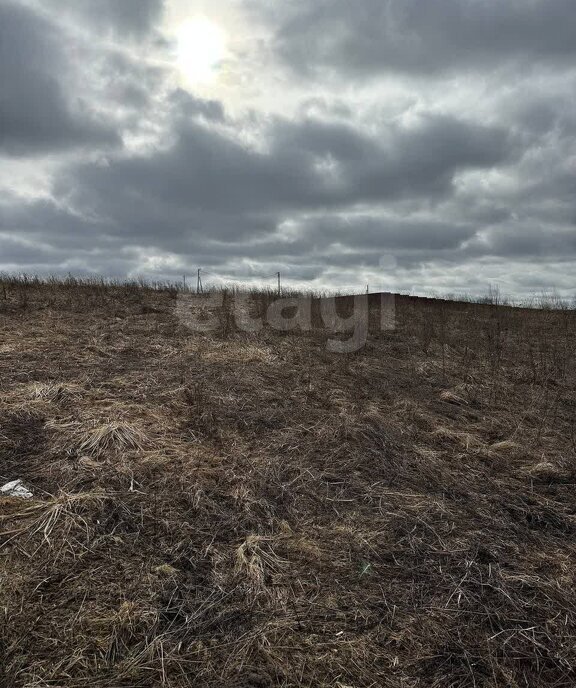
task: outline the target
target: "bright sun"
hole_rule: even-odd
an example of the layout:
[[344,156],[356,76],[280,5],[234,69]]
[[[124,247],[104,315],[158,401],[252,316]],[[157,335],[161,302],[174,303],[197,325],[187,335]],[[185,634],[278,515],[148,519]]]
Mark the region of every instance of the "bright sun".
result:
[[226,36],[220,27],[206,18],[198,17],[183,24],[177,32],[178,50],[178,65],[185,78],[192,83],[210,82],[216,77],[218,65],[224,58],[226,54]]

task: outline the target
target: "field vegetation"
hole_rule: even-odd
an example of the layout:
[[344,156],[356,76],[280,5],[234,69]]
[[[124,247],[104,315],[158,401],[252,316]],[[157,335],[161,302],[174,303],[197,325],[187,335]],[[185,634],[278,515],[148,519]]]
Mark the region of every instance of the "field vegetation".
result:
[[[266,326],[256,334],[240,331],[231,315],[235,294],[226,292],[214,332],[193,332],[176,316],[180,290],[174,285],[4,278],[0,283],[0,485],[19,478],[34,497],[0,496],[0,685],[10,688],[119,688],[123,687],[292,688],[573,688],[576,684],[576,312],[555,301],[540,309],[396,296],[394,328],[380,329],[380,296],[370,296],[370,328],[365,346],[351,354],[330,353],[316,303],[311,330],[283,332]],[[253,292],[249,307],[260,313],[275,296],[272,292]],[[343,313],[352,306],[345,298],[338,303]]]

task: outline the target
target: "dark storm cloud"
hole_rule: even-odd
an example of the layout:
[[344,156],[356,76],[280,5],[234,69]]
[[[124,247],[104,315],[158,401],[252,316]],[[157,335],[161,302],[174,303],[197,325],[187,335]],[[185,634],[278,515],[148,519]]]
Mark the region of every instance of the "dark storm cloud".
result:
[[[55,196],[76,214],[50,201],[6,204],[0,215],[0,226],[13,228],[29,242],[35,240],[76,256],[95,269],[109,261],[118,269],[123,265],[128,273],[138,262],[138,249],[146,255],[176,255],[181,262],[217,266],[224,270],[232,260],[231,274],[243,274],[242,260],[255,259],[265,265],[283,265],[286,273],[304,280],[327,271],[331,265],[350,269],[367,267],[378,270],[382,256],[391,256],[406,269],[415,269],[424,261],[439,259],[457,264],[468,257],[504,254],[515,239],[513,230],[507,244],[489,241],[478,236],[480,216],[484,224],[504,222],[508,217],[506,210],[481,203],[469,208],[470,220],[462,222],[467,212],[440,210],[442,204],[454,205],[453,179],[463,170],[480,170],[513,163],[518,158],[518,142],[498,128],[432,115],[423,116],[407,125],[395,123],[368,133],[348,125],[309,118],[298,122],[279,118],[266,125],[266,146],[256,151],[205,122],[233,124],[216,104],[176,92],[170,99],[175,124],[172,143],[163,150],[153,149],[138,155],[125,152],[101,162],[78,163],[68,168],[54,188]],[[384,203],[388,211],[346,215],[346,209],[359,205]],[[420,205],[428,209],[428,220],[411,216]],[[433,207],[445,220],[429,216]],[[557,241],[549,249],[560,249]]]
[[[273,50],[242,64],[260,88],[268,112],[242,109],[179,87],[170,62],[170,43],[161,34],[162,1],[153,0],[0,0],[0,269],[122,276],[133,274],[178,278],[192,266],[239,278],[282,271],[286,278],[339,287],[366,283],[392,289],[475,288],[501,277],[520,292],[555,283],[568,290],[576,258],[576,81],[573,0],[359,0],[353,3],[343,0],[240,0],[263,13],[272,33],[268,44]],[[34,173],[20,189],[16,176],[28,165],[49,180],[36,195]],[[282,92],[265,93],[278,74],[274,55],[300,74],[282,71]],[[321,86],[301,78],[302,73],[318,78]]]
[[[321,208],[338,208],[359,203],[418,197],[433,198],[449,194],[455,173],[463,169],[488,167],[508,160],[515,148],[502,130],[432,116],[408,128],[396,127],[384,128],[379,136],[364,134],[349,127],[309,120],[298,124],[278,119],[269,132],[269,146],[266,152],[256,151],[213,129],[191,121],[184,122],[168,150],[144,155],[119,157],[106,165],[82,164],[72,167],[57,189],[57,196],[66,196],[74,208],[89,209],[92,216],[112,218],[127,241],[148,236],[167,248],[182,232],[232,240],[272,231],[283,215]],[[198,113],[213,112],[210,104],[196,105]]]
[[163,12],[163,0],[43,0],[43,4],[52,12],[68,14],[93,30],[110,32],[124,38],[128,37],[136,38],[155,30]]
[[69,70],[65,54],[61,47],[67,38],[56,27],[27,8],[10,2],[0,5],[0,151],[13,156],[35,154],[83,145],[107,146],[120,143],[118,136],[112,127],[100,121],[80,103],[74,104],[74,98],[66,89]]
[[373,75],[389,71],[424,75],[445,71],[456,72],[466,68],[484,68],[510,61],[549,60],[569,64],[576,56],[576,14],[573,0],[377,0],[300,0],[280,6],[275,0],[246,0],[248,6],[264,17],[275,30],[271,47],[282,60],[298,71],[325,77],[327,68],[346,74]]
[[576,227],[560,228],[552,228],[539,225],[523,225],[504,226],[482,232],[467,245],[466,252],[471,255],[483,255],[490,254],[501,257],[515,258],[559,256],[576,257]]
[[50,246],[46,246],[35,242],[28,242],[8,236],[4,236],[0,234],[0,266],[5,265],[25,266],[38,264],[40,262],[52,263],[56,259],[66,257],[61,255]]
[[460,225],[434,220],[409,220],[383,215],[379,216],[361,216],[350,219],[345,217],[324,217],[307,223],[305,234],[308,241],[313,242],[318,246],[327,246],[337,243],[344,245],[351,245],[360,250],[371,249],[375,252],[396,252],[416,248],[429,252],[457,248],[476,234],[475,225]]
[[225,119],[225,115],[223,105],[218,101],[198,98],[178,87],[170,96],[170,101],[175,107],[175,120],[181,123],[187,119],[199,115],[211,121],[224,123]]
[[[304,255],[315,255],[318,270],[328,265],[378,264],[374,256],[412,251],[416,247],[430,256],[454,249],[475,234],[475,226],[370,215],[341,217],[338,210],[363,201],[376,202],[405,198],[427,202],[450,194],[452,177],[462,168],[480,168],[505,161],[515,149],[501,130],[439,118],[426,118],[407,128],[391,126],[372,136],[345,126],[309,119],[299,124],[278,118],[269,131],[269,145],[264,153],[247,147],[214,129],[186,119],[169,149],[141,155],[123,155],[104,164],[95,163],[73,165],[55,188],[55,196],[77,211],[74,216],[46,200],[30,204],[24,212],[21,204],[5,207],[4,220],[26,237],[78,252],[88,243],[112,254],[119,249],[145,247],[149,253],[166,253],[209,260],[211,265],[224,263],[232,255],[237,261],[255,256],[262,261],[287,260],[294,275],[302,274],[297,266]],[[298,222],[290,241],[281,225],[286,218],[321,210],[326,215]],[[185,112],[212,113],[211,103],[185,100]],[[337,164],[336,180],[316,165],[328,158]]]
[[[332,197],[336,203],[349,203],[427,196],[439,196],[449,192],[456,172],[467,169],[488,168],[511,160],[515,153],[515,142],[504,129],[465,121],[450,116],[424,115],[411,125],[390,124],[381,128],[378,134],[365,135],[349,125],[331,124],[316,120],[308,120],[303,123],[279,128],[276,133],[278,147],[288,151],[298,151],[305,159],[315,155],[317,159],[335,163]],[[330,176],[330,172],[322,169],[322,177]]]

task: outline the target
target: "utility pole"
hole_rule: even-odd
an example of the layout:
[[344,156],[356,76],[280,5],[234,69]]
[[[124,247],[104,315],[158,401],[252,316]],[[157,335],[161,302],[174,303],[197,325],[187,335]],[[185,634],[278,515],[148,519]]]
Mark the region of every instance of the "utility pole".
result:
[[186,290],[186,276],[184,273],[183,278],[183,288],[185,292]]
[[279,272],[277,273],[278,285],[278,296],[281,296],[281,273]]
[[201,268],[198,268],[197,275],[197,294],[200,294],[202,290],[201,273]]

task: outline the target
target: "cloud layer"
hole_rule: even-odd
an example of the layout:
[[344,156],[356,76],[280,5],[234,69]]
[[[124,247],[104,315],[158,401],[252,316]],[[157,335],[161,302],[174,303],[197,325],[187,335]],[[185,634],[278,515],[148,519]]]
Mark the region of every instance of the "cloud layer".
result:
[[321,77],[323,70],[336,70],[351,77],[381,76],[385,71],[428,76],[444,72],[457,73],[469,69],[480,72],[509,61],[531,67],[538,61],[569,65],[576,55],[576,45],[573,38],[576,27],[576,14],[571,0],[487,0],[436,0],[432,2],[417,0],[358,0],[353,3],[343,0],[296,0],[280,10],[272,0],[252,3],[252,9],[261,14],[272,26],[272,41],[275,52],[295,70]]
[[[553,288],[571,296],[576,258],[576,78],[574,34],[576,15],[569,0],[443,0],[425,4],[411,0],[357,0],[300,0],[284,4],[263,0],[240,0],[238,9],[259,35],[231,45],[219,82],[199,88],[183,83],[174,58],[174,36],[166,19],[172,0],[6,1],[0,8],[0,270],[52,273],[72,272],[174,278],[199,266],[224,278],[249,279],[281,270],[286,279],[303,286],[357,289],[368,282],[375,288],[418,291],[484,291],[491,282],[517,295]],[[251,87],[229,75],[249,74]]]

